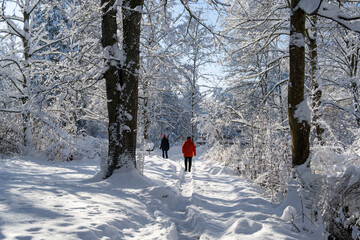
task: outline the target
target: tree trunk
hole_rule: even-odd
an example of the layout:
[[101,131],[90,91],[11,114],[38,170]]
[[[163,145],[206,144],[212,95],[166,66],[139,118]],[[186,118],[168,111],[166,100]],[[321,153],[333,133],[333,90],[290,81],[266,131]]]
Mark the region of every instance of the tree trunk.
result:
[[355,112],[355,116],[357,124],[360,128],[360,103],[359,92],[358,88],[359,88],[357,81],[354,79],[357,75],[357,70],[359,61],[360,49],[360,48],[356,47],[353,43],[350,43],[350,41],[345,41],[346,43],[347,49],[350,50],[351,54],[350,53],[346,60],[350,63],[349,66],[349,76],[351,80],[351,89],[353,96]]
[[123,34],[122,51],[120,51],[117,36],[117,9],[115,5],[116,0],[102,0],[101,3],[103,7],[102,26],[102,45],[106,53],[107,58],[107,69],[104,74],[108,103],[108,116],[109,120],[108,127],[109,142],[108,159],[104,178],[110,177],[115,169],[126,169],[130,170],[136,167],[136,153],[137,119],[138,102],[139,54],[141,13],[138,11],[142,8],[143,0],[122,0],[122,14]]
[[310,123],[303,119],[300,119],[295,115],[297,108],[304,100],[304,88],[305,66],[305,50],[304,46],[305,22],[305,13],[302,9],[297,7],[300,0],[291,0],[291,9],[292,11],[290,19],[291,28],[290,31],[290,42],[289,46],[290,58],[290,76],[288,90],[288,110],[290,129],[291,136],[292,162],[293,166],[304,164],[309,156],[309,141]]
[[317,55],[317,28],[316,30],[317,16],[315,15],[311,17],[311,27],[309,37],[309,42],[310,64],[310,75],[312,83],[312,92],[313,90],[312,98],[313,116],[312,120],[315,127],[316,137],[321,145],[325,144],[324,143],[323,136],[324,130],[321,126],[319,122],[322,116],[321,107],[322,101],[321,103],[322,91],[322,84],[320,83],[321,79],[319,77],[319,71]]
[[149,137],[148,134],[150,124],[148,110],[148,96],[145,96],[144,99],[144,107],[143,112],[144,124],[143,122],[144,126],[143,135],[145,141],[147,141]]
[[[23,125],[23,146],[24,144],[23,153],[24,155],[31,154],[34,149],[32,139],[31,120],[31,116],[30,112],[27,107],[27,105],[29,98],[29,93],[30,93],[29,89],[28,74],[23,74],[24,79],[23,80],[23,86],[22,95],[23,95],[21,99],[23,111],[22,113]],[[24,52],[24,67],[26,71],[30,70],[29,58],[30,60],[31,56],[29,52],[30,48],[30,45],[28,37],[30,36],[30,28],[29,30],[30,22],[30,13],[27,12],[28,8],[26,6],[23,13],[24,21],[24,25],[23,30],[26,34],[22,37],[22,41]]]
[[[149,108],[148,110],[149,104],[149,94],[150,88],[149,90],[150,84],[150,80],[145,78],[144,80],[143,78],[143,83],[142,87],[143,87],[142,91],[143,97],[143,104],[142,102],[143,107],[142,109],[143,125],[144,129],[143,130],[143,137],[146,143],[149,138],[149,133],[150,123]],[[147,73],[143,74],[146,75],[146,74]]]

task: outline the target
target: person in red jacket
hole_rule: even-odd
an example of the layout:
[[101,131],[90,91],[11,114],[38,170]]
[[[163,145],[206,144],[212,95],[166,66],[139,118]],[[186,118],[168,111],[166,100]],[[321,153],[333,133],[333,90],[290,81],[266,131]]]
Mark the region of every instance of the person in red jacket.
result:
[[196,148],[190,137],[187,137],[187,140],[183,143],[182,148],[182,152],[185,159],[184,158],[185,164],[185,171],[191,171],[192,159],[193,156],[196,156]]

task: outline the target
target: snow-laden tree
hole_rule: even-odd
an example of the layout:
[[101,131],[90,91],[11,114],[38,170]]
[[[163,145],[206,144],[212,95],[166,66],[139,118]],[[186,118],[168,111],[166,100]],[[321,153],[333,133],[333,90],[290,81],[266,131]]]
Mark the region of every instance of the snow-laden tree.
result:
[[[349,112],[337,118],[338,126],[346,125],[350,122],[340,121],[347,115],[356,116],[356,107],[351,110],[350,105],[356,106],[356,91],[357,85],[354,80],[347,82],[348,90],[331,88],[329,84],[341,75],[336,69],[344,67],[332,61],[327,60],[322,51],[327,43],[328,52],[333,51],[331,44],[333,35],[327,37],[323,34],[325,28],[334,27],[333,20],[342,26],[357,32],[359,16],[353,5],[359,3],[327,1],[278,1],[268,2],[232,1],[233,4],[225,16],[229,18],[225,31],[229,39],[229,76],[232,80],[229,90],[235,98],[230,103],[231,112],[223,111],[218,115],[222,121],[218,121],[218,125],[235,127],[231,124],[231,120],[243,129],[250,129],[244,134],[252,137],[252,148],[247,148],[251,151],[239,151],[242,159],[238,162],[249,164],[248,155],[257,160],[248,171],[263,185],[274,186],[274,173],[268,174],[274,166],[270,164],[275,159],[288,159],[285,155],[279,158],[277,154],[273,152],[274,147],[283,149],[283,153],[287,152],[287,128],[290,124],[293,172],[298,183],[292,182],[287,191],[290,199],[294,197],[302,199],[297,206],[301,212],[302,222],[300,226],[313,225],[309,228],[315,227],[319,220],[319,211],[316,205],[323,199],[319,195],[324,192],[322,176],[313,175],[308,167],[310,162],[310,130],[311,124],[315,125],[317,138],[321,144],[332,141],[334,123],[332,126],[322,124],[331,113],[327,107],[322,113],[322,106],[331,104],[335,105],[333,100],[350,100],[350,104],[345,102],[336,105],[340,110]],[[335,53],[333,59],[343,62],[348,62],[348,66],[354,65],[358,55],[356,51],[346,48],[345,61],[341,59],[341,54]],[[281,63],[274,57],[280,55],[282,59],[290,57],[289,64],[283,60],[283,68],[272,68],[274,63]],[[288,110],[289,123],[279,120],[282,115],[279,106]],[[311,118],[309,105],[311,93],[313,98],[311,103],[313,118]],[[306,16],[311,16],[312,22],[306,25]],[[270,73],[274,69],[280,69],[277,75]],[[351,201],[342,206],[354,207]],[[289,164],[285,163],[285,169],[290,173]],[[288,105],[279,100],[288,98]],[[274,134],[274,130],[282,128],[279,134]],[[226,115],[230,122],[222,118],[222,114]],[[329,96],[333,96],[330,101],[323,99]],[[286,173],[282,183],[287,183]],[[282,85],[289,79],[288,86]],[[328,131],[324,135],[324,125]],[[297,191],[299,185],[301,190],[299,195]],[[321,43],[315,42],[321,37]],[[273,84],[274,88],[268,87]]]
[[[214,41],[208,30],[197,20],[188,15],[183,23],[179,28],[182,39],[180,43],[179,50],[182,54],[182,59],[180,59],[178,70],[181,80],[179,84],[179,93],[180,91],[184,111],[181,115],[181,117],[186,124],[185,126],[186,130],[185,134],[192,137],[192,139],[197,139],[197,127],[194,121],[194,117],[199,110],[199,103],[206,93],[200,91],[200,81],[205,82],[209,79],[206,72],[206,68],[209,64],[214,62],[215,53],[213,55],[215,48]],[[198,12],[193,12],[193,14],[197,14],[197,19],[204,21],[202,18],[205,13],[200,11]]]
[[[274,167],[272,167],[276,158],[278,166],[287,166],[283,169],[289,169],[288,159],[283,157],[288,155],[288,135],[286,83],[288,79],[288,56],[286,43],[288,39],[289,23],[286,15],[289,9],[285,1],[258,2],[240,1],[233,1],[231,6],[224,15],[225,21],[223,33],[225,37],[225,60],[227,75],[225,80],[227,88],[223,93],[224,108],[226,109],[217,120],[219,125],[222,121],[225,129],[233,129],[227,135],[225,140],[219,137],[219,143],[229,142],[233,144],[240,144],[237,160],[231,163],[241,173],[253,179],[258,179],[262,186],[276,186],[277,190],[284,193],[284,188],[278,186],[286,186],[286,176],[288,171],[283,172],[280,183],[272,184],[277,175]],[[276,144],[279,151],[271,150]],[[274,198],[277,193],[274,191]]]
[[[39,150],[47,154],[50,159],[69,159],[78,146],[74,147],[74,140],[72,136],[80,131],[80,124],[90,117],[98,119],[101,114],[92,112],[101,112],[98,107],[92,104],[99,100],[89,97],[94,95],[94,91],[99,83],[99,70],[101,66],[99,50],[99,37],[93,34],[99,31],[99,21],[94,21],[99,18],[99,13],[90,2],[80,4],[69,1],[17,1],[15,5],[8,1],[2,1],[1,19],[2,23],[1,35],[3,42],[7,47],[6,53],[1,56],[2,72],[7,87],[2,97],[7,104],[3,108],[3,112],[19,113],[22,118],[17,118],[23,124],[22,131],[18,133],[23,136],[24,153],[28,151]],[[101,92],[98,99],[101,99]]]
[[[144,122],[144,131],[147,131],[147,137],[154,142],[158,141],[162,134],[166,134],[174,141],[191,136],[195,129],[194,123],[192,121],[197,104],[201,98],[199,90],[199,79],[206,80],[206,73],[200,72],[206,63],[211,63],[208,46],[212,45],[212,39],[207,35],[208,31],[193,18],[191,20],[187,11],[180,11],[181,7],[177,6],[176,1],[167,1],[164,6],[162,1],[156,2],[151,2],[145,2],[145,13],[143,17],[142,35],[141,74],[140,89],[141,93],[140,100],[140,132],[142,128]],[[178,11],[172,11],[175,7]]]
[[[136,148],[137,126],[138,102],[138,88],[140,65],[140,34],[143,0],[123,0],[118,6],[118,2],[114,0],[102,0],[101,5],[103,14],[101,27],[102,31],[102,37],[101,42],[104,49],[105,61],[106,69],[103,76],[106,82],[106,86],[108,117],[108,137],[109,141],[108,156],[102,165],[102,169],[104,174],[104,178],[110,177],[116,169],[130,170],[136,167]],[[117,27],[119,22],[122,28]],[[121,36],[118,35],[118,31],[121,31]]]
[[308,26],[305,31],[307,38],[306,45],[308,48],[307,52],[309,61],[308,62],[308,73],[311,83],[312,96],[311,100],[312,118],[312,125],[315,131],[316,138],[320,144],[324,144],[324,127],[322,123],[323,117],[322,92],[322,82],[319,65],[318,54],[318,17],[315,15],[308,18]]
[[347,121],[353,126],[358,125],[359,119],[359,99],[358,94],[359,74],[358,70],[359,64],[359,47],[360,41],[357,34],[334,26],[330,31],[323,31],[324,36],[329,36],[331,33],[332,38],[328,38],[331,40],[324,41],[322,55],[324,62],[321,67],[324,71],[324,83],[326,83],[326,87],[333,90],[328,92],[326,106],[329,107],[334,107],[345,113],[345,116],[349,117]]
[[[36,85],[36,77],[32,73],[34,70],[32,62],[33,55],[42,48],[40,45],[43,35],[43,29],[45,24],[39,25],[35,24],[34,17],[35,10],[39,5],[39,1],[24,0],[16,2],[14,7],[14,1],[4,1],[1,4],[0,18],[1,28],[0,32],[1,34],[2,42],[7,42],[12,45],[6,55],[2,55],[0,60],[2,65],[2,74],[11,84],[12,89],[11,93],[16,100],[16,106],[11,106],[17,108],[16,112],[21,113],[23,129],[23,149],[25,153],[33,150],[32,134],[31,129],[30,103],[29,100],[33,98],[32,88]],[[49,5],[43,4],[43,7],[50,9]],[[9,72],[10,66],[13,71]],[[13,95],[14,91],[16,95]]]
[[[286,15],[288,11],[288,7],[285,1],[259,2],[235,1],[225,16],[224,33],[227,39],[226,52],[227,54],[225,59],[227,75],[227,81],[231,91],[236,93],[238,106],[233,106],[233,109],[241,113],[245,122],[254,119],[257,114],[267,114],[272,112],[271,118],[278,118],[280,122],[286,126],[286,85],[288,78],[288,56],[286,42],[288,38],[289,23]],[[270,112],[267,110],[269,107],[275,110]]]
[[[280,66],[280,61],[286,57],[286,44],[281,46],[281,42],[287,39],[288,32],[290,29],[290,44],[289,48],[290,64],[290,80],[288,86],[288,105],[290,129],[292,137],[292,153],[294,165],[300,165],[308,159],[310,142],[309,141],[311,120],[304,93],[305,75],[305,12],[309,14],[322,16],[336,21],[347,27],[352,28],[356,30],[356,26],[354,26],[345,21],[355,19],[357,16],[348,18],[343,14],[332,4],[325,1],[316,1],[314,2],[302,0],[304,1],[292,1],[290,6],[287,1],[258,2],[234,1],[229,9],[227,25],[225,25],[225,33],[228,34],[233,46],[238,42],[238,47],[234,48],[229,51],[232,66],[229,72],[236,78],[250,79],[255,78],[261,79],[275,65]],[[270,51],[284,54],[277,55],[279,59],[273,58],[269,61],[270,65],[259,68],[258,62],[261,51],[268,52]],[[289,23],[286,15],[293,9]],[[278,83],[284,83],[279,79]],[[289,28],[290,24],[294,27]],[[241,64],[246,61],[247,64]],[[330,12],[331,9],[336,11]]]
[[[290,55],[290,74],[288,90],[288,109],[292,146],[292,162],[294,166],[294,172],[296,177],[300,183],[302,190],[300,196],[303,205],[302,215],[307,217],[313,223],[318,221],[318,211],[316,206],[317,195],[321,192],[319,188],[322,184],[317,176],[312,174],[309,169],[310,161],[309,155],[310,151],[310,144],[309,133],[311,122],[309,111],[306,100],[304,97],[305,61],[305,25],[306,14],[317,15],[331,19],[352,30],[359,31],[360,23],[353,23],[348,21],[359,19],[359,16],[355,14],[354,17],[341,13],[341,5],[339,6],[334,3],[326,1],[317,1],[311,2],[304,0],[291,0],[290,35],[289,49]],[[297,194],[294,185],[290,183],[288,196]],[[307,222],[303,216],[302,224]]]
[[178,117],[174,112],[177,108],[177,96],[171,92],[179,81],[179,77],[176,71],[176,60],[180,54],[174,50],[179,41],[176,31],[177,21],[181,13],[175,14],[170,10],[176,5],[175,1],[147,1],[144,5],[144,11],[142,24],[141,45],[141,65],[139,95],[139,131],[143,133],[143,137],[145,141],[156,142],[160,140],[162,134],[166,134],[170,138],[176,139],[178,135],[176,128],[175,122]]
[[360,17],[355,13],[351,16],[351,12],[347,15],[341,12],[341,5],[339,6],[332,2],[324,1],[320,0],[312,2],[307,0],[291,0],[290,35],[289,49],[290,55],[290,74],[288,90],[288,105],[290,129],[292,140],[292,152],[293,166],[302,165],[308,160],[310,143],[309,137],[310,127],[311,123],[307,104],[304,100],[305,57],[305,20],[306,14],[313,15],[318,15],[335,21],[343,26],[356,32],[360,32],[360,25],[358,21],[354,23],[350,21],[360,19]]
[[310,113],[304,93],[305,87],[305,23],[306,15],[304,11],[298,6],[301,0],[291,0],[290,28],[289,55],[290,56],[289,65],[288,103],[288,112],[291,138],[292,160],[294,166],[304,164],[308,158],[310,150],[310,140],[309,142],[311,120],[310,119]]

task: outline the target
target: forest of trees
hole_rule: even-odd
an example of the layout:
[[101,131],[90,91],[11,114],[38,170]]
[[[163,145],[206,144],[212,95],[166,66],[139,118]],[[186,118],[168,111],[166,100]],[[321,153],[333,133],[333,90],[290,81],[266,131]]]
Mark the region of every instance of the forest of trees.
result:
[[[240,174],[253,180],[266,189],[275,202],[281,201],[295,189],[301,188],[299,198],[304,206],[303,221],[310,221],[314,228],[323,220],[332,239],[352,239],[360,224],[359,210],[360,180],[359,160],[360,124],[360,74],[358,70],[360,57],[360,5],[359,1],[321,0],[271,0],[267,1],[227,0],[196,1],[180,0],[100,0],[77,1],[69,0],[0,0],[0,156],[42,154],[50,160],[75,160],[85,158],[99,158],[104,178],[110,177],[116,169],[128,170],[137,167],[137,151],[150,142],[158,143],[162,134],[166,134],[173,144],[189,136],[208,145],[208,158],[223,162]],[[222,70],[218,75],[208,73],[214,66]]]

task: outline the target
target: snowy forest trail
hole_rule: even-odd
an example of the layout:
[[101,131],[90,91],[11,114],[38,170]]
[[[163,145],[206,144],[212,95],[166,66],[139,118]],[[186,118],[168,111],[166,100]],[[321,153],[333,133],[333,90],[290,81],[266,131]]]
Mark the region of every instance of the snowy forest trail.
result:
[[145,157],[145,165],[143,177],[135,171],[117,174],[102,182],[95,174],[99,169],[99,160],[86,160],[67,162],[50,162],[33,158],[24,158],[0,159],[0,211],[0,239],[25,239],[29,240],[46,239],[58,240],[69,239],[104,240],[143,239],[170,240],[261,239],[306,239],[306,237],[296,233],[290,224],[280,220],[282,212],[261,195],[261,191],[251,183],[237,176],[218,163],[208,161],[201,156],[206,149],[198,148],[198,156],[194,157],[192,172],[184,172],[184,165],[180,146],[172,148],[169,153],[170,159],[162,159],[159,149]]
[[[184,163],[181,154],[171,154],[170,159],[174,164],[179,177],[174,185],[178,188],[179,195],[184,198],[186,205],[182,220],[178,219],[172,219],[175,223],[179,231],[179,239],[289,239],[301,239],[303,238],[291,230],[291,226],[279,219],[279,214],[276,214],[276,206],[262,196],[261,190],[244,179],[234,175],[229,169],[220,165],[219,163],[209,162],[201,156],[202,150],[200,150],[200,156],[193,158],[193,164],[192,173],[184,172]],[[170,186],[171,181],[167,181]]]

